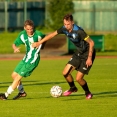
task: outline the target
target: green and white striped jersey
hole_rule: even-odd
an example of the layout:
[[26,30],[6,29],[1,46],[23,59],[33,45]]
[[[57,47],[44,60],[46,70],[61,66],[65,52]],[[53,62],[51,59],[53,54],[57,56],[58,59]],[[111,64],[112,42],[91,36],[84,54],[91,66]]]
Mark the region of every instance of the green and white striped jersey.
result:
[[25,44],[26,49],[26,53],[23,59],[23,61],[27,63],[31,63],[31,64],[35,62],[40,56],[40,50],[42,45],[39,46],[39,48],[34,48],[32,47],[32,43],[37,42],[42,39],[45,35],[40,32],[36,30],[34,32],[33,36],[29,37],[26,32],[25,30],[21,31],[20,33],[14,42],[15,45],[18,46],[22,44]]

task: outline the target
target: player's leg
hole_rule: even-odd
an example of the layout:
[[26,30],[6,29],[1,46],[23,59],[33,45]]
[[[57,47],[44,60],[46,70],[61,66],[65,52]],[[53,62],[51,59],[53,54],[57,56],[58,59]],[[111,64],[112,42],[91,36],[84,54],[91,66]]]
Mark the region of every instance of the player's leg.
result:
[[19,92],[14,98],[13,96],[13,100],[14,100],[18,99],[22,97],[26,97],[27,95],[26,91],[25,93],[21,80],[19,84],[17,87],[17,88],[19,91]]
[[[86,97],[87,99],[91,99],[93,95],[92,95],[90,91],[87,83],[84,79],[84,75],[89,73],[90,69],[91,69],[92,65],[87,68],[86,63],[86,59],[82,59],[80,65],[77,70],[78,70],[76,77],[76,80],[81,86],[85,92]],[[95,58],[95,51],[94,49],[92,56],[92,64]]]
[[[19,93],[24,93],[24,91],[25,93],[24,88],[22,83],[21,80],[17,86],[17,90],[18,88]],[[13,72],[11,76],[12,76],[13,80],[14,79],[17,77],[18,73],[14,72]]]
[[[23,75],[21,73],[21,71],[22,73],[25,68],[25,63],[22,61],[21,60],[14,70],[11,76],[13,79],[14,81],[15,77],[16,79],[18,75],[19,75],[23,77]],[[18,85],[17,86],[17,90],[18,88],[19,92],[23,92],[24,90],[23,86],[21,82],[20,81]],[[21,74],[22,75],[20,75],[20,74]]]
[[7,99],[10,94],[15,90],[13,89],[16,89],[19,84],[20,84],[22,76],[18,74],[20,73],[22,72],[20,72],[23,67],[25,64],[24,65],[23,61],[20,61],[18,65],[16,67],[14,71],[11,76],[12,76],[13,79],[13,83],[8,87],[7,92],[3,93],[0,94],[0,98],[4,100],[5,99]]
[[17,75],[15,79],[14,79],[12,84],[10,85],[5,93],[1,93],[0,95],[0,99],[4,100],[8,98],[8,97],[17,87],[17,86],[19,83],[22,77],[23,76]]
[[86,97],[87,99],[91,99],[93,95],[91,93],[88,86],[87,82],[83,79],[84,75],[82,72],[77,72],[76,79],[77,83],[78,82],[85,92]]
[[[13,96],[13,100],[14,100],[18,99],[22,97],[26,97],[27,95],[27,94],[24,90],[21,80],[19,80],[19,82],[17,84],[16,88],[17,88],[19,92],[18,93],[14,98]],[[20,76],[18,73],[14,72],[13,71],[12,76],[14,80],[15,81],[16,81],[18,76]],[[22,69],[24,69],[23,66],[19,73],[23,72],[25,73],[27,73],[23,71],[26,71]],[[14,84],[12,84],[13,87],[15,84],[13,81]],[[15,75],[16,74],[18,75]]]
[[72,72],[75,68],[76,67],[71,66],[73,65],[67,64],[64,69],[63,71],[63,75],[68,83],[70,87],[70,89],[64,92],[63,95],[66,96],[70,95],[72,92],[76,92],[77,90],[77,89],[74,83],[74,80],[71,74]]
[[[28,63],[25,63],[22,67],[20,71],[18,73],[24,77],[27,77],[31,75],[34,70],[38,65],[39,61],[36,61],[36,62],[32,64]],[[19,93],[13,98],[14,100],[18,99],[22,97],[26,97],[27,95],[26,91],[25,93],[21,80],[19,84],[17,87],[19,91]],[[22,75],[22,73],[23,73],[23,74]]]

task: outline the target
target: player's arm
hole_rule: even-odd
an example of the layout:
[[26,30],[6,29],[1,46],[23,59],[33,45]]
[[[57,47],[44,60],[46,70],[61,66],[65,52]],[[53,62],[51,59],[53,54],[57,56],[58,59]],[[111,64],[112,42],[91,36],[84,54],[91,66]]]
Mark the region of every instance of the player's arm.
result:
[[92,39],[88,36],[88,37],[85,38],[85,41],[89,43],[89,52],[88,57],[91,58],[92,58],[92,54],[94,49],[94,43]]
[[41,49],[45,49],[44,48],[46,44],[46,43],[45,41],[42,45]]
[[37,47],[38,48],[40,44],[41,44],[51,39],[58,34],[56,30],[55,32],[53,32],[44,37],[43,39],[39,41],[32,44],[32,47]]
[[92,58],[92,54],[94,49],[94,43],[92,39],[88,36],[84,30],[80,30],[79,33],[80,36],[82,40],[86,41],[89,45],[89,49],[88,58],[92,59],[90,58]]
[[21,38],[21,34],[19,34],[18,37],[17,37],[12,45],[12,47],[14,51],[14,53],[20,52],[20,47],[18,46],[25,43],[21,40],[20,36]]
[[[46,44],[46,42],[45,42],[41,45],[41,49],[45,49],[44,48]],[[45,37],[47,35],[43,34],[40,40],[39,38],[38,41],[39,41]]]
[[87,67],[92,65],[92,55],[94,48],[94,43],[92,39],[88,36],[85,38],[85,40],[88,44],[89,42],[89,50],[88,57],[86,63]]
[[12,44],[12,47],[14,51],[14,53],[20,52],[20,48],[18,47],[14,44]]

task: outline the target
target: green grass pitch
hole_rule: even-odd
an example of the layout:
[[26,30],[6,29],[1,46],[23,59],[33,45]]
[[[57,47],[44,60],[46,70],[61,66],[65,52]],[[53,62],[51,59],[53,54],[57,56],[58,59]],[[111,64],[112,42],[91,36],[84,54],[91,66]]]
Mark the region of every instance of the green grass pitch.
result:
[[[92,68],[89,74],[90,75],[85,76],[85,78],[89,85],[89,87],[93,94],[94,94],[93,99],[90,100],[86,100],[85,97],[84,92],[77,82],[75,82],[75,83],[79,90],[75,93],[67,97],[62,96],[58,98],[55,98],[51,97],[50,92],[50,88],[54,85],[58,85],[62,87],[63,91],[67,90],[69,88],[68,85],[62,75],[62,71],[68,59],[44,60],[42,59],[39,64],[38,68],[35,70],[31,76],[27,78],[23,78],[22,81],[24,85],[25,90],[28,94],[26,98],[24,98],[17,100],[12,100],[13,97],[18,93],[17,89],[9,96],[8,100],[4,101],[0,100],[0,116],[3,117],[116,117],[117,115],[117,58],[96,58],[96,59]],[[5,92],[12,81],[11,76],[11,74],[15,67],[19,61],[20,60],[0,60],[0,92]],[[74,80],[76,75],[76,71],[75,71],[71,74],[74,76]]]

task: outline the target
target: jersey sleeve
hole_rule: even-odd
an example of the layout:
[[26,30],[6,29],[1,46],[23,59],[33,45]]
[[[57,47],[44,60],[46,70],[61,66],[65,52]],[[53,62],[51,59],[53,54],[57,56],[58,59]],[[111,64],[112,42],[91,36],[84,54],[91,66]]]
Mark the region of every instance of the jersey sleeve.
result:
[[38,41],[44,38],[45,36],[45,34],[41,33],[43,32],[37,31],[38,37]]
[[[44,38],[46,35],[39,31],[37,31],[38,35],[38,41]],[[44,49],[46,42],[45,42],[39,46],[40,49]]]
[[85,31],[81,29],[80,29],[78,33],[79,33],[81,40],[87,40],[88,36],[89,37]]
[[14,43],[17,47],[18,46],[22,44],[24,44],[24,43],[21,39],[21,35],[20,33],[16,39],[15,39]]
[[65,34],[63,32],[64,28],[62,27],[58,29],[57,32],[59,34]]

